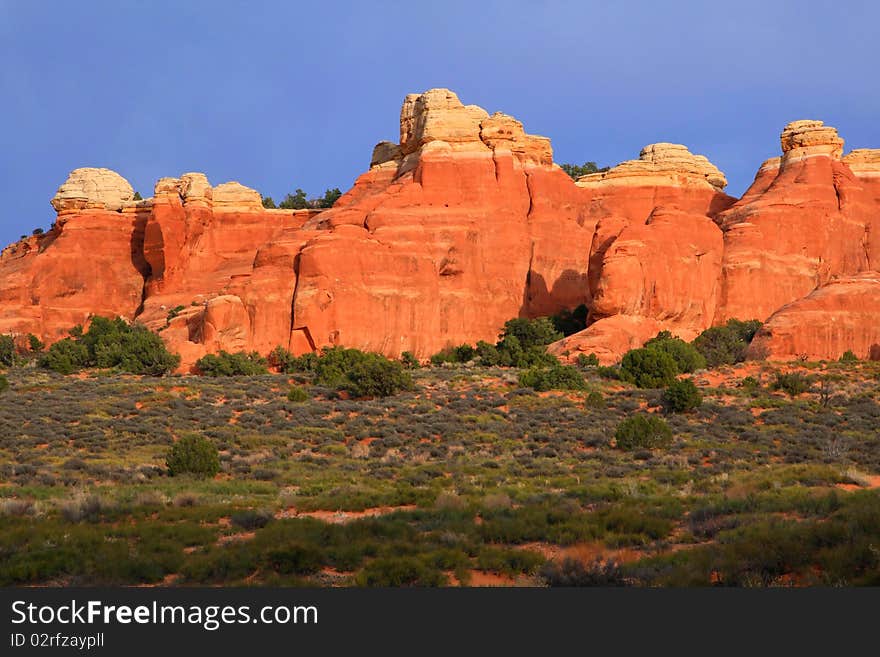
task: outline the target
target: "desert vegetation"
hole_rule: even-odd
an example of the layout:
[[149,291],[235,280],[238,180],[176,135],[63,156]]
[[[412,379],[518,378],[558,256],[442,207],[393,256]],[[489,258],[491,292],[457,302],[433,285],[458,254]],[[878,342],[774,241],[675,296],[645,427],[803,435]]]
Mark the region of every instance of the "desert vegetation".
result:
[[278,347],[270,356],[222,352],[199,361],[200,376],[166,375],[176,360],[136,327],[119,320],[97,320],[47,349],[31,340],[0,340],[0,585],[201,584],[392,586],[502,585],[567,586],[768,586],[880,584],[880,504],[880,364],[846,357],[838,361],[779,364],[742,360],[755,326],[733,322],[688,344],[664,332],[611,367],[600,367],[594,355],[564,365],[545,350],[563,332],[551,318],[505,323],[496,342],[449,347],[426,363],[337,348],[297,357]]
[[[786,585],[880,584],[878,492],[880,465],[880,364],[865,361],[777,364],[750,361],[681,373],[677,346],[649,347],[673,378],[643,388],[594,364],[567,366],[548,360],[518,368],[483,363],[476,357],[433,365],[405,364],[341,348],[298,358],[277,349],[263,370],[248,375],[150,377],[109,369],[87,369],[77,378],[19,360],[4,367],[9,386],[0,399],[0,584],[204,584],[389,586],[514,584],[543,586]],[[506,329],[494,349],[505,352],[516,339],[524,353],[549,337],[542,327],[517,324]]]

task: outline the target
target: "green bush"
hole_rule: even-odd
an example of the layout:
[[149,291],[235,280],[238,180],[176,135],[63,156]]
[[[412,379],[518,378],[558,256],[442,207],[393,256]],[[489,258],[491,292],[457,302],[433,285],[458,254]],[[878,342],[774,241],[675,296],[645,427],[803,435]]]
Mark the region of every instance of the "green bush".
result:
[[618,367],[610,366],[600,366],[597,367],[596,372],[600,378],[608,380],[622,380],[622,375],[621,371]]
[[839,360],[840,363],[854,363],[859,361],[859,359],[852,350],[846,350]]
[[640,388],[655,388],[667,386],[674,382],[679,371],[673,358],[667,351],[650,348],[633,349],[625,354],[621,362],[620,371],[620,379],[633,384]]
[[672,413],[685,412],[698,408],[702,403],[703,399],[701,393],[692,381],[687,380],[678,380],[669,385],[664,392],[662,396],[661,402],[665,410]]
[[432,365],[439,366],[445,363],[465,363],[474,359],[477,354],[477,350],[469,344],[463,344],[455,347],[450,346],[431,356],[430,361]]
[[5,392],[9,389],[9,384],[8,380],[4,375],[0,375],[0,394],[4,393]]
[[537,391],[545,391],[557,389],[568,390],[582,390],[586,385],[582,375],[575,367],[557,364],[549,367],[535,366],[521,373],[519,377],[520,386],[533,388]]
[[334,188],[332,189],[327,189],[322,197],[318,198],[313,202],[313,206],[320,209],[331,208],[342,195],[342,194],[339,188]]
[[246,510],[238,512],[232,514],[230,518],[231,523],[236,526],[247,531],[263,528],[275,518],[270,510],[264,509],[258,510]]
[[175,369],[180,361],[179,356],[169,353],[160,337],[140,324],[129,325],[123,318],[109,319],[102,317],[93,317],[86,333],[79,325],[71,330],[71,336],[53,344],[40,358],[39,365],[63,374],[69,374],[85,367],[115,368],[128,373],[158,376]]
[[585,304],[581,304],[572,311],[567,310],[563,310],[550,318],[556,330],[560,332],[565,336],[571,335],[585,329],[587,324],[588,309]]
[[559,561],[547,561],[539,571],[539,575],[549,587],[590,587],[597,586],[606,587],[627,585],[618,563],[597,560],[588,566],[581,561],[570,557],[566,557]]
[[319,571],[323,564],[324,556],[321,550],[311,545],[290,544],[270,550],[266,556],[267,566],[279,574],[310,574]]
[[267,374],[267,361],[256,352],[242,352],[230,353],[222,350],[217,354],[209,354],[196,361],[196,367],[198,371],[207,376],[238,376],[242,375],[249,376]]
[[[353,397],[387,397],[401,391],[411,389],[413,385],[412,375],[403,366],[400,362],[390,360],[378,354],[364,353],[361,358],[345,371],[345,379],[338,387],[346,391]],[[321,383],[320,371],[317,382]]]
[[427,564],[421,558],[410,556],[395,556],[393,557],[381,557],[369,563],[356,577],[356,582],[359,586],[372,587],[381,587],[424,586],[432,587],[443,586],[448,583],[447,577],[435,567]]
[[757,320],[743,321],[731,319],[723,326],[712,327],[702,332],[692,343],[699,353],[704,357],[707,367],[712,368],[727,364],[734,364],[745,360],[747,349],[757,331],[761,326],[761,322]]
[[297,188],[294,194],[287,194],[284,200],[279,203],[278,207],[282,209],[304,209],[309,207],[309,202],[306,194],[304,190]]
[[9,335],[0,335],[0,366],[10,367],[14,364],[16,356],[15,346],[13,337]]
[[419,361],[411,351],[405,351],[401,354],[400,361],[405,369],[419,369],[421,365]]
[[271,196],[262,196],[261,201],[263,207],[267,209],[276,209],[276,204]]
[[755,377],[751,376],[747,376],[740,382],[740,386],[747,392],[750,394],[754,394],[761,389],[761,385],[759,381]]
[[74,338],[66,338],[53,344],[39,360],[39,365],[44,368],[49,369],[65,375],[71,374],[89,365],[89,354],[87,348]]
[[31,352],[36,353],[40,352],[44,349],[45,345],[35,334],[29,333],[27,337],[28,339],[28,345]]
[[597,409],[602,409],[606,407],[606,402],[601,392],[593,390],[595,391],[590,392],[585,401],[586,408]]
[[287,399],[292,402],[299,403],[305,402],[309,400],[309,394],[304,388],[297,386],[292,386],[287,395]]
[[589,355],[581,353],[577,358],[577,365],[582,368],[593,367],[599,367],[599,360],[595,353],[590,353]]
[[679,373],[690,373],[706,367],[706,360],[694,346],[674,336],[668,331],[662,331],[654,338],[645,343],[644,347],[664,352],[671,356]]
[[562,333],[555,328],[550,318],[543,317],[535,319],[517,318],[506,321],[497,347],[503,350],[505,342],[512,338],[516,338],[519,348],[526,352],[533,347],[544,347],[564,337]]
[[185,434],[172,445],[166,458],[166,465],[171,476],[176,476],[189,474],[197,478],[211,478],[220,471],[220,463],[218,449],[210,440],[197,434]]
[[590,161],[591,162],[586,162],[582,165],[576,165],[568,163],[561,164],[560,166],[574,181],[585,175],[600,172],[607,171],[609,167],[599,168],[596,162]]
[[808,391],[811,386],[811,382],[810,378],[799,372],[792,372],[788,373],[777,373],[774,381],[771,385],[772,390],[781,390],[794,397]]
[[614,434],[617,448],[624,450],[661,448],[670,445],[672,441],[672,433],[667,423],[661,418],[654,415],[646,415],[640,414],[627,418],[620,422]]

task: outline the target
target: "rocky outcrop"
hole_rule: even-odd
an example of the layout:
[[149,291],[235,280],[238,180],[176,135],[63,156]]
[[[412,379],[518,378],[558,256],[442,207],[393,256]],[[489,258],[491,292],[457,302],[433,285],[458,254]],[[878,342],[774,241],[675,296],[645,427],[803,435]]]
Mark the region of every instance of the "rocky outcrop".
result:
[[644,147],[641,151],[638,159],[625,161],[606,171],[586,175],[578,179],[578,185],[585,187],[592,187],[606,184],[613,181],[620,185],[636,187],[647,186],[665,187],[669,186],[682,187],[694,186],[720,192],[727,186],[727,180],[723,173],[704,156],[691,154],[685,145],[666,143],[656,143]]
[[[296,274],[291,331],[297,345],[348,345],[396,356],[406,350],[424,358],[451,343],[496,339],[503,322],[514,316],[545,314],[590,301],[586,278],[590,246],[595,226],[586,213],[585,196],[553,162],[548,139],[526,134],[518,121],[503,114],[490,115],[479,107],[463,105],[452,91],[439,89],[406,97],[401,113],[399,145],[381,143],[374,152],[372,168],[328,211],[314,218],[306,227],[320,232],[299,249],[296,231],[287,231],[289,249],[284,261],[295,261]],[[278,255],[268,258],[274,268]]]
[[845,278],[836,279],[812,292],[805,297],[785,306],[772,315],[758,333],[750,346],[750,356],[755,357],[769,356],[777,360],[812,359],[837,359],[849,350],[858,357],[880,359],[880,272],[875,271]]
[[552,353],[573,358],[580,353],[595,353],[603,363],[615,362],[629,349],[638,346],[661,330],[670,330],[683,337],[693,337],[712,324],[717,308],[723,245],[722,233],[712,218],[717,212],[730,206],[735,200],[722,192],[727,182],[723,174],[703,156],[693,155],[682,145],[660,143],[643,147],[639,159],[624,162],[610,170],[581,177],[576,183],[590,195],[590,216],[597,219],[597,227],[591,248],[589,280],[593,300],[590,312],[591,325],[585,330],[552,346]]
[[148,267],[143,257],[143,237],[149,209],[131,201],[133,194],[131,186],[124,178],[107,169],[86,168],[73,171],[51,202],[59,213],[53,228],[46,234],[23,241],[5,250],[0,262],[0,333],[19,335],[33,333],[48,343],[64,337],[73,325],[85,323],[91,314],[134,318],[140,304]]
[[[205,353],[221,350],[234,351],[264,347],[253,324],[254,311],[238,295],[253,272],[257,251],[288,228],[299,228],[314,211],[267,210],[262,207],[260,193],[234,181],[212,187],[204,173],[187,173],[178,178],[163,178],[157,182],[151,204],[151,212],[145,227],[144,257],[151,267],[138,320],[160,333],[171,349],[181,353],[184,369]],[[286,273],[279,272],[275,287],[283,287],[292,276],[292,266]],[[267,303],[272,293],[265,291]]]
[[68,178],[59,188],[51,202],[54,209],[59,213],[92,209],[119,211],[134,198],[134,190],[127,180],[114,171],[104,168],[78,168],[71,172]]
[[870,268],[869,253],[866,244],[876,212],[876,202],[853,171],[840,159],[843,143],[836,130],[817,121],[796,121],[786,126],[781,135],[783,157],[765,162],[750,189],[741,200],[716,218],[725,232],[722,297],[716,319],[722,321],[732,317],[765,319],[782,306],[805,296],[836,276],[855,274]]
[[0,333],[33,334],[50,343],[93,314],[127,317],[157,331],[188,368],[203,354],[222,349],[267,352],[280,345],[300,354],[334,344],[398,355],[407,350],[424,359],[449,344],[495,340],[503,322],[515,316],[539,317],[584,304],[589,308],[588,328],[550,347],[560,357],[594,352],[605,364],[666,329],[688,340],[706,328],[729,318],[768,320],[753,349],[774,357],[837,357],[848,348],[863,356],[876,352],[877,272],[880,262],[880,150],[859,149],[843,156],[843,142],[836,130],[818,121],[795,121],[780,136],[782,155],[763,162],[751,187],[739,201],[725,194],[726,177],[710,161],[679,144],[659,143],[646,146],[637,158],[573,182],[554,162],[549,139],[528,133],[514,117],[464,104],[448,89],[407,96],[401,110],[399,143],[380,142],[373,151],[369,168],[330,210],[264,210],[259,192],[232,181],[213,187],[203,173],[159,179],[152,198],[135,202],[128,181],[108,169],[76,169],[51,201],[59,214],[51,232],[14,243],[0,254]]

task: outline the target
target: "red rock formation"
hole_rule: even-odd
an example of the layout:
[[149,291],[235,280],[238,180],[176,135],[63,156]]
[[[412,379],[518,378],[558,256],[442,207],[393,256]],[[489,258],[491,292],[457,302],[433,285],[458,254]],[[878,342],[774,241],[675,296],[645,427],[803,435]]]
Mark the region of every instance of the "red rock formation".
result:
[[[449,344],[496,339],[503,322],[514,316],[545,314],[590,301],[586,275],[594,225],[585,212],[583,192],[553,163],[548,139],[525,134],[520,123],[502,114],[489,115],[476,106],[464,106],[451,91],[433,90],[407,98],[402,109],[400,145],[380,144],[374,154],[373,166],[333,208],[306,225],[313,229],[330,229],[307,242],[298,255],[292,329],[303,334],[303,341],[316,346],[344,344],[396,356],[406,350],[424,358]],[[288,231],[292,245],[296,236]]]
[[[179,179],[163,178],[157,183],[151,203],[152,211],[145,228],[144,255],[151,269],[138,319],[161,334],[171,350],[181,353],[183,370],[207,352],[251,350],[269,351],[276,344],[286,344],[286,340],[268,346],[262,338],[264,327],[254,324],[258,312],[253,303],[248,305],[239,295],[252,275],[258,249],[271,242],[286,229],[300,227],[314,211],[267,210],[262,207],[259,193],[236,183],[228,183],[212,188],[203,174],[189,173]],[[278,277],[270,289],[263,288],[260,302],[272,303],[274,291],[285,288],[293,273],[292,265],[285,271],[275,272]],[[290,300],[283,314],[290,315]]]
[[833,280],[805,297],[785,306],[772,315],[756,336],[750,348],[750,355],[754,357],[768,356],[775,360],[812,359],[837,359],[849,349],[860,358],[880,358],[880,272],[869,272],[860,275]]
[[7,248],[0,260],[0,332],[20,335],[32,333],[48,343],[64,337],[73,325],[85,323],[90,314],[117,315],[132,319],[140,303],[147,267],[142,255],[143,229],[149,211],[143,205],[131,202],[133,191],[127,181],[108,169],[77,169],[59,191],[51,203],[59,212],[55,225],[47,234],[29,239]]
[[572,357],[592,352],[608,363],[665,329],[688,339],[728,317],[770,319],[754,346],[774,357],[837,357],[848,348],[864,356],[880,349],[875,335],[880,239],[880,151],[857,150],[841,158],[843,143],[834,129],[814,121],[794,121],[781,134],[783,156],[765,162],[750,189],[738,202],[722,192],[727,180],[708,160],[672,143],[643,148],[639,158],[573,182],[553,161],[549,139],[531,135],[511,116],[464,105],[447,89],[406,97],[400,115],[400,143],[381,142],[374,150],[370,168],[327,212],[264,210],[258,192],[231,182],[213,188],[202,173],[159,180],[153,198],[134,203],[130,184],[107,169],[79,169],[62,185],[52,203],[60,215],[52,232],[9,246],[0,257],[0,333],[32,333],[49,343],[94,314],[138,319],[159,333],[188,369],[202,354],[220,349],[269,351],[279,344],[298,353],[337,344],[396,355],[408,350],[423,358],[450,344],[495,339],[504,322],[514,316],[540,316],[588,304],[589,328],[552,346],[553,353]]
[[603,173],[591,174],[580,179],[577,183],[591,194],[591,216],[598,216],[598,225],[592,248],[589,276],[594,299],[589,318],[594,322],[585,330],[551,346],[552,353],[573,358],[580,353],[595,353],[603,363],[616,362],[627,350],[639,346],[662,330],[670,330],[686,339],[691,339],[712,323],[717,307],[723,243],[721,231],[712,220],[713,214],[735,202],[720,190],[727,184],[723,174],[704,157],[692,155],[683,145],[655,144],[643,148],[639,160],[627,161]]
[[759,171],[754,184],[739,202],[717,217],[725,233],[722,297],[717,316],[719,322],[732,318],[764,320],[782,306],[806,295],[835,276],[854,274],[869,268],[867,241],[869,207],[876,207],[865,187],[841,159],[843,143],[836,130],[817,121],[796,121],[786,126],[781,135],[783,157],[765,163]]

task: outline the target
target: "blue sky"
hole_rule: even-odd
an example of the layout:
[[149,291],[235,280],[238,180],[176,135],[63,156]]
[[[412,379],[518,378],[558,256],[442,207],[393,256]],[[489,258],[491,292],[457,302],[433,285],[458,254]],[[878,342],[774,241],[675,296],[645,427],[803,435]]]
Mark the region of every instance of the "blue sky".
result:
[[729,176],[729,193],[741,195],[763,159],[778,154],[778,135],[786,121],[814,117],[838,128],[850,147],[880,147],[880,91],[876,32],[880,19],[880,3],[870,1],[730,2],[494,2],[281,2],[85,0],[81,2],[0,0],[0,242],[5,244],[55,219],[48,202],[71,168],[102,165],[121,172],[145,198],[159,177],[204,170],[213,184],[235,179],[277,199],[299,186],[315,197],[329,187],[347,188],[368,165],[372,147],[379,139],[397,140],[399,106],[405,94],[435,87],[451,87],[464,102],[515,115],[530,132],[552,138],[556,162],[613,164],[636,156],[643,144],[661,141],[680,142],[707,156]]

